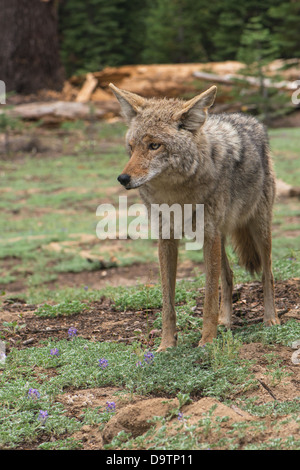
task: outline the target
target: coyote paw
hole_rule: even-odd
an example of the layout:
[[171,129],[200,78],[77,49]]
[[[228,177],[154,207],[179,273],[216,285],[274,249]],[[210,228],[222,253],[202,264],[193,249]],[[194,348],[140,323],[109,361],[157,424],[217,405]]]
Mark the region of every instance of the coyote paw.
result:
[[214,338],[209,338],[205,339],[201,339],[198,345],[198,347],[203,347],[207,344],[212,342]]
[[214,342],[213,341],[217,336],[217,324],[213,324],[215,325],[208,325],[208,327],[204,328],[203,327],[202,336],[198,346],[205,346],[205,344],[210,343]]
[[232,322],[225,319],[219,318],[218,323],[219,325],[223,326],[227,329],[231,329],[232,325]]
[[158,349],[157,348],[157,352],[161,352],[164,351],[169,348],[176,347],[177,345],[177,334],[174,335],[174,336],[167,339],[162,339],[161,343]]
[[279,325],[281,324],[280,320],[277,316],[275,317],[264,319],[264,323],[266,326]]

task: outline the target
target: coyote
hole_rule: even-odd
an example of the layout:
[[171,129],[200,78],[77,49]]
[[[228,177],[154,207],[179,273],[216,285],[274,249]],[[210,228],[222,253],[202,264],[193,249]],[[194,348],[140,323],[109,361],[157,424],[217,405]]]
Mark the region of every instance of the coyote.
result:
[[[138,188],[148,211],[152,204],[204,204],[204,243],[203,247],[206,278],[202,336],[199,346],[211,341],[216,337],[218,323],[230,328],[232,321],[232,302],[233,274],[229,264],[225,249],[226,238],[231,240],[240,262],[251,273],[262,271],[262,279],[264,294],[264,321],[266,325],[280,324],[275,308],[271,253],[271,232],[272,210],[275,193],[275,181],[265,127],[253,117],[238,113],[228,114],[206,114],[215,101],[217,87],[213,86],[191,100],[144,98],[134,93],[123,90],[109,84],[120,104],[123,115],[129,126],[126,136],[126,145],[131,158],[117,180],[127,189]],[[177,345],[175,299],[178,241],[171,236],[170,239],[159,238],[158,248],[163,300],[162,320],[163,324],[160,351]],[[221,278],[221,301],[219,310],[219,278]]]

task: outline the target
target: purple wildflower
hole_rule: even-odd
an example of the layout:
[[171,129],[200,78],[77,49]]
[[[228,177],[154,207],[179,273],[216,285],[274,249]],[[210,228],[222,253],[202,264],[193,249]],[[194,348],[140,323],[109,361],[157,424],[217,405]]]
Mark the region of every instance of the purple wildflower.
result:
[[101,358],[100,360],[99,358],[99,364],[100,368],[104,369],[108,366],[108,362],[105,358]]
[[184,413],[180,412],[178,414],[178,420],[183,420],[183,414]]
[[28,398],[37,399],[41,398],[40,397],[40,394],[37,389],[34,389],[30,388],[28,392]]
[[58,348],[52,348],[50,351],[50,355],[53,356],[59,356],[59,352]]
[[106,411],[109,412],[115,412],[116,406],[115,402],[111,402],[107,401],[106,404],[107,406]]
[[68,331],[68,335],[72,338],[76,336],[77,334],[77,329],[74,327],[70,327]]
[[152,354],[149,350],[148,352],[144,354],[144,361],[148,364],[152,363],[153,359],[154,361],[154,357],[153,352]]
[[143,366],[141,361],[138,361],[136,364],[137,367],[142,367]]
[[47,422],[48,416],[48,412],[46,411],[40,410],[38,418],[39,422],[40,420],[42,424],[45,424],[46,420]]

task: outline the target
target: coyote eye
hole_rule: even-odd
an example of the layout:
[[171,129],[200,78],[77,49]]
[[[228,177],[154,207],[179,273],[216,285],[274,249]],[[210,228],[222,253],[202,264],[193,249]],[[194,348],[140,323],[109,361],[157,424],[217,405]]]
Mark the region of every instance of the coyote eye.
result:
[[153,150],[157,150],[161,145],[162,144],[154,143],[150,143],[149,145],[149,149]]

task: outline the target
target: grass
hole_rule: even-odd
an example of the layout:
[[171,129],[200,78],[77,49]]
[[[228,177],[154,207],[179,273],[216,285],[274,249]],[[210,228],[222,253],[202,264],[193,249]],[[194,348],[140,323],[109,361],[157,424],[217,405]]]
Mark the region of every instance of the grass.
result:
[[69,316],[78,313],[82,312],[85,307],[86,309],[86,304],[80,302],[76,300],[70,301],[64,301],[61,303],[53,305],[44,304],[37,309],[35,313],[37,316],[44,317],[57,317],[61,315],[65,316]]
[[[79,417],[69,416],[57,397],[70,389],[115,386],[132,395],[178,397],[181,404],[190,397],[213,397],[229,404],[236,404],[256,417],[254,422],[236,424],[228,428],[227,436],[220,437],[220,421],[213,419],[213,409],[196,424],[191,424],[188,417],[173,424],[175,433],[165,434],[171,418],[156,418],[147,434],[134,438],[121,432],[107,448],[141,449],[148,447],[155,449],[208,449],[213,441],[215,447],[234,449],[248,435],[262,433],[268,417],[275,419],[279,427],[282,419],[299,419],[300,399],[259,403],[246,395],[258,387],[250,362],[241,359],[239,352],[245,343],[261,343],[269,352],[265,359],[270,381],[275,386],[284,381],[288,372],[271,352],[274,345],[288,346],[300,337],[299,321],[291,320],[280,327],[248,326],[232,333],[220,328],[218,339],[204,348],[193,348],[202,327],[202,320],[192,315],[195,299],[204,283],[204,275],[196,273],[194,282],[181,281],[177,283],[176,301],[179,334],[178,347],[155,357],[149,364],[144,361],[145,348],[138,342],[128,346],[121,343],[102,343],[89,341],[79,337],[57,341],[53,338],[39,346],[20,350],[12,348],[0,373],[0,448],[14,448],[37,445],[41,449],[80,449],[83,444],[71,436],[85,425],[99,426],[100,431],[112,415],[100,407],[83,409]],[[117,266],[129,266],[136,261],[148,263],[157,259],[157,243],[146,240],[134,240],[102,242],[96,239],[96,207],[103,201],[117,203],[120,192],[115,179],[128,159],[122,141],[125,130],[124,124],[95,124],[92,130],[82,121],[62,124],[62,130],[65,134],[62,152],[55,156],[48,154],[41,157],[23,154],[2,161],[0,177],[1,206],[0,223],[2,228],[0,242],[0,259],[2,263],[1,283],[4,289],[0,299],[6,299],[5,289],[13,282],[23,284],[22,293],[18,295],[29,303],[40,304],[37,315],[51,317],[64,316],[71,326],[72,316],[88,307],[89,302],[97,300],[103,295],[110,298],[119,310],[160,308],[162,302],[159,282],[127,288],[122,286],[116,288],[108,287],[101,291],[85,286],[73,288],[60,285],[59,276],[66,272],[79,273]],[[276,203],[274,213],[273,266],[276,280],[299,277],[300,215],[297,200]],[[299,129],[279,129],[270,131],[271,143],[277,175],[286,182],[299,186]],[[249,444],[248,449],[300,449],[296,435]],[[236,284],[248,281],[252,278],[238,267],[235,255],[229,247],[228,255],[234,270]],[[202,253],[180,249],[180,261],[202,262]],[[39,390],[40,398],[27,397],[30,387]],[[17,331],[21,326],[7,321],[2,327]],[[101,369],[98,362],[102,358],[108,359],[108,367]],[[39,417],[40,409],[49,412],[44,423]],[[161,314],[159,310],[154,326],[161,328]],[[138,202],[137,194],[131,192],[130,203]],[[59,356],[50,355],[50,349],[58,348]],[[51,250],[53,243],[62,247],[60,251]],[[87,252],[100,260],[88,259]],[[140,360],[144,367],[136,366]]]

